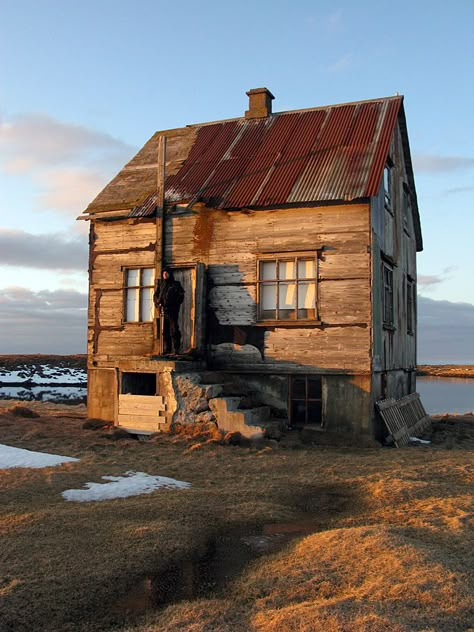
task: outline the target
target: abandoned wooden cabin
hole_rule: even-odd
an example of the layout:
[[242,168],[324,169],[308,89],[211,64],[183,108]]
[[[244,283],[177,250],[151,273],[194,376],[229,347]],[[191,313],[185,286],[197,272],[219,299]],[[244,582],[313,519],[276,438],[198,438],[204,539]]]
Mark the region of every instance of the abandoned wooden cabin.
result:
[[[402,96],[272,114],[273,95],[265,88],[249,90],[249,108],[243,117],[157,132],[91,203],[80,218],[90,220],[90,289],[88,335],[88,414],[139,432],[153,432],[173,424],[216,420],[222,429],[238,429],[250,435],[276,419],[293,427],[311,427],[347,436],[381,438],[374,403],[384,397],[400,398],[415,391],[416,343],[416,252],[422,249],[421,229]],[[186,291],[180,314],[183,354],[172,359],[159,354],[159,319],[151,295],[164,265],[171,267]]]

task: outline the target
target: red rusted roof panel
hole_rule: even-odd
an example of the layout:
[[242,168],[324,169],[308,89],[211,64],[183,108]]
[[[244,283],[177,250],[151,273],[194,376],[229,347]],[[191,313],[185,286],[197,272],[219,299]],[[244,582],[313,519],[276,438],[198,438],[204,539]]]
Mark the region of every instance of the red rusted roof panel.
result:
[[401,103],[402,96],[304,111],[276,114],[264,119],[252,120],[241,119],[198,127],[196,139],[187,159],[178,173],[167,180],[166,193],[170,200],[203,201],[214,208],[240,208],[248,206],[264,207],[295,203],[353,199],[372,196],[377,194]]

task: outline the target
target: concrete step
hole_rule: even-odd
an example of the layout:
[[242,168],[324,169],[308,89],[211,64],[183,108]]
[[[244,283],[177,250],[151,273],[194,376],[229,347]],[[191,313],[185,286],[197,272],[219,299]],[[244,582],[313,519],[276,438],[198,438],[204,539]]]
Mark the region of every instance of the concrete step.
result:
[[266,419],[270,419],[270,408],[266,406],[250,409],[238,409],[242,397],[236,396],[220,397],[209,400],[209,406],[217,421],[218,428],[226,432],[238,432],[245,437],[252,439],[260,438],[264,436],[264,429],[260,424]]

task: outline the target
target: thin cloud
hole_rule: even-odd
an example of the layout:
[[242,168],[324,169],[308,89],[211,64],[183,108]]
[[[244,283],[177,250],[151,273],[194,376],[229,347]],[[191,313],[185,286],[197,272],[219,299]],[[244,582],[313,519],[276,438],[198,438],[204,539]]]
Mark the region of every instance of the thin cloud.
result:
[[133,148],[124,142],[108,134],[76,124],[63,122],[43,114],[30,113],[21,115],[9,121],[0,122],[0,144],[2,168],[9,173],[28,173],[35,169],[60,165],[100,163],[111,160],[125,162],[133,153]]
[[415,154],[413,158],[414,166],[416,172],[433,173],[451,172],[469,168],[474,166],[474,158],[468,158],[461,156],[451,156],[423,154]]
[[334,73],[340,72],[346,69],[350,66],[352,59],[352,54],[347,54],[328,67],[328,71]]
[[111,178],[135,153],[135,148],[108,134],[79,125],[63,122],[43,114],[30,113],[19,116],[9,121],[0,121],[0,168],[4,173],[28,176],[36,187],[37,208],[79,214],[107,183]]
[[418,275],[417,282],[418,282],[418,286],[423,287],[432,286],[437,285],[443,282],[444,280],[441,275]]
[[87,315],[87,294],[69,290],[43,291],[36,292],[22,287],[9,287],[0,291],[0,347],[3,353],[57,353],[61,354],[84,353],[86,349]]
[[340,33],[343,29],[343,13],[342,9],[338,9],[329,15],[326,19],[326,29],[328,33],[332,35],[338,33]]
[[40,186],[42,190],[36,196],[38,208],[70,213],[80,213],[102,189],[110,179],[109,175],[82,167],[59,168],[42,171],[36,175],[34,179]]
[[0,229],[0,265],[35,268],[62,271],[87,270],[87,240],[83,238],[73,240],[62,234],[33,234],[19,230]]
[[442,272],[438,274],[429,275],[425,275],[419,274],[417,278],[418,287],[428,291],[438,285],[450,279],[452,275],[451,273],[455,271],[458,268],[455,266],[449,266],[444,268]]
[[443,364],[456,363],[469,364],[474,363],[474,305],[469,303],[458,303],[418,296],[418,363],[423,364]]
[[444,195],[451,195],[461,193],[466,193],[474,191],[474,186],[466,186],[464,187],[457,187],[449,189],[448,188],[445,192],[444,190]]

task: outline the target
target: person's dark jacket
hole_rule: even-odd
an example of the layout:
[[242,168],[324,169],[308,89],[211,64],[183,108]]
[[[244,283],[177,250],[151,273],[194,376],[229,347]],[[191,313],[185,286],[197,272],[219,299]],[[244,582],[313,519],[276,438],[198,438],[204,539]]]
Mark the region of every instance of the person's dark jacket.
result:
[[168,279],[162,279],[158,282],[156,290],[154,294],[154,302],[157,308],[163,308],[164,312],[171,315],[177,315],[184,298],[184,291],[180,282],[175,280],[172,270],[165,268],[168,273]]

